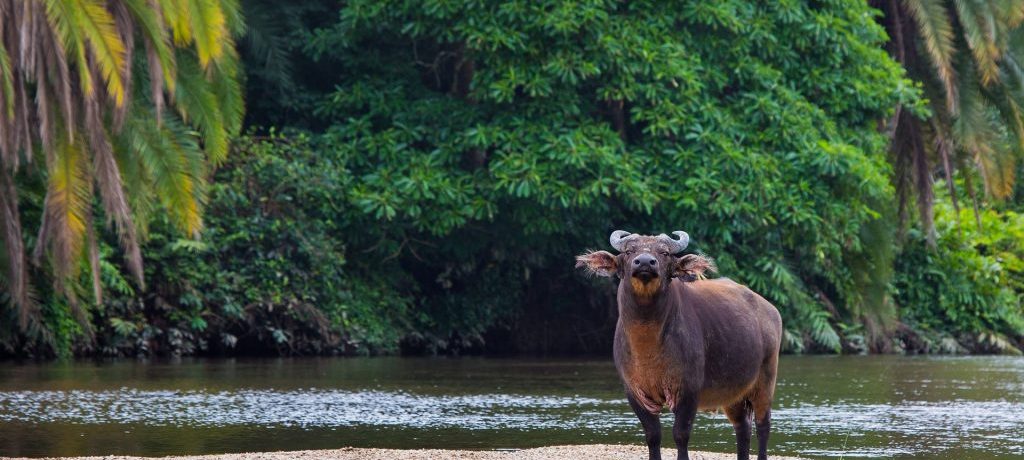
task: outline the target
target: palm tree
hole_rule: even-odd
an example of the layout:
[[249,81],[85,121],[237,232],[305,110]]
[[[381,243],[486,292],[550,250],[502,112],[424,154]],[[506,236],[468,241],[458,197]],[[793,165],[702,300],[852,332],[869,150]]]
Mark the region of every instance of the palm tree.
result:
[[[916,193],[921,222],[930,242],[934,245],[932,176],[936,163],[941,162],[954,206],[958,209],[952,174],[957,166],[972,166],[983,180],[986,194],[994,199],[1004,199],[1013,192],[1015,158],[1024,151],[1024,66],[1024,31],[1020,26],[1024,18],[1024,0],[985,1],[947,0],[873,0],[872,5],[884,12],[881,20],[889,35],[888,51],[905,68],[910,78],[922,83],[925,94],[931,102],[929,115],[923,118],[899,107],[889,125],[893,138],[892,147],[901,222],[905,222],[908,203]],[[977,212],[977,198],[970,183],[971,174],[964,174],[967,188]]]
[[[232,37],[241,33],[242,19],[236,0],[0,0],[0,221],[5,273],[0,276],[23,331],[38,320],[38,311],[32,299],[27,260],[50,270],[55,289],[64,294],[78,317],[83,317],[73,288],[84,266],[90,268],[95,301],[101,298],[93,207],[96,197],[107,223],[115,226],[129,270],[140,285],[144,282],[139,242],[148,214],[159,208],[165,210],[181,230],[195,236],[202,228],[201,213],[208,162],[220,163],[227,155],[229,135],[239,132],[243,111],[238,60]],[[43,176],[46,187],[42,219],[32,256],[26,254],[18,201],[18,176]]]

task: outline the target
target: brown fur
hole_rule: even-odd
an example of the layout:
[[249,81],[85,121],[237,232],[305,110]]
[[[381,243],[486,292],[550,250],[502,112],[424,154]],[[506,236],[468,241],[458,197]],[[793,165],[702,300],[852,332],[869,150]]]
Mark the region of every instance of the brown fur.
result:
[[605,251],[594,251],[577,256],[575,268],[584,268],[588,274],[598,276],[611,276],[615,274],[615,256]]
[[713,259],[703,254],[688,254],[680,257],[675,270],[674,276],[685,281],[702,280],[706,278],[706,273],[717,273],[717,267]]
[[667,373],[669,364],[661,352],[662,342],[661,343],[659,324],[649,323],[637,323],[629,326],[627,332],[629,343],[633,358],[631,365],[624,370],[627,386],[647,397],[650,401],[660,404],[665,402],[665,391],[669,385],[662,379]]
[[651,280],[646,283],[637,278],[631,278],[630,282],[637,297],[648,299],[654,296],[661,288],[661,280],[657,278]]
[[740,458],[748,458],[751,420],[756,421],[758,434],[758,459],[766,459],[767,439],[770,428],[770,408],[774,393],[782,327],[780,315],[770,303],[746,287],[726,279],[702,280],[704,274],[716,270],[713,261],[702,255],[673,256],[656,238],[641,236],[630,241],[618,256],[602,251],[579,256],[579,262],[598,275],[619,277],[629,283],[619,283],[618,296],[619,317],[615,339],[615,362],[627,391],[627,396],[645,431],[651,458],[660,458],[660,422],[657,414],[665,404],[676,414],[676,428],[673,432],[682,458],[686,458],[688,440],[694,414],[699,409],[723,409],[737,431],[737,451]]

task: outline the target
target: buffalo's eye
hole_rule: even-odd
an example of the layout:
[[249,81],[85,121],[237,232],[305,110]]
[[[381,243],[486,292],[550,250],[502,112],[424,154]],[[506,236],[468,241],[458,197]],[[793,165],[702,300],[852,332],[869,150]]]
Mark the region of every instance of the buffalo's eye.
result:
[[662,251],[660,254],[664,256],[668,256],[671,254],[667,251]]

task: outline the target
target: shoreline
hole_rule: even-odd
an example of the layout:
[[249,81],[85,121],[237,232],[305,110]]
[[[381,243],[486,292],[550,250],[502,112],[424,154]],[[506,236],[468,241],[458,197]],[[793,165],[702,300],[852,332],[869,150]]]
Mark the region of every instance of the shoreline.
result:
[[[383,460],[400,459],[417,460],[450,459],[473,460],[531,460],[554,459],[596,459],[633,460],[647,458],[647,447],[639,445],[592,444],[594,445],[564,445],[516,450],[479,450],[403,449],[345,448],[326,450],[283,451],[156,457],[118,456],[58,457],[43,457],[55,460],[138,460],[157,458],[171,460],[284,460],[291,459],[314,460]],[[736,458],[735,452],[721,453],[690,451],[691,460],[731,460]],[[676,454],[675,446],[662,448],[662,458],[674,458]],[[779,460],[801,460],[800,458],[770,455],[771,458]],[[21,456],[9,460],[22,460]]]

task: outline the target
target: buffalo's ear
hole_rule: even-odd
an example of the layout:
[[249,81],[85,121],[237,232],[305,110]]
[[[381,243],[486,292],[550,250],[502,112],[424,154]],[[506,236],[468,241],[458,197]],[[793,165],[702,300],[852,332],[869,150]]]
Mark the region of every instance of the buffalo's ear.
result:
[[596,251],[589,253],[580,255],[576,257],[576,268],[585,268],[589,273],[600,276],[610,277],[616,274],[618,269],[617,257],[606,251]]
[[702,254],[687,254],[678,258],[673,270],[673,276],[679,278],[684,281],[694,281],[698,279],[704,279],[707,272],[717,272],[717,267],[712,259]]

